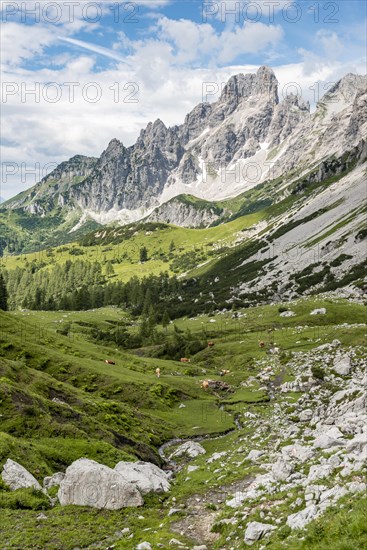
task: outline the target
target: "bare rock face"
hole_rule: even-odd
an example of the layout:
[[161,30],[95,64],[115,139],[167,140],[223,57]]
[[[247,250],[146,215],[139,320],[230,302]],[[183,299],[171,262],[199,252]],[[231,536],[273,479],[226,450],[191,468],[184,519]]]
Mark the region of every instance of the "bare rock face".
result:
[[33,475],[28,472],[25,468],[16,462],[10,459],[8,459],[3,467],[2,475],[2,479],[5,484],[9,486],[12,491],[19,489],[32,488],[42,490],[40,485]]
[[115,466],[115,470],[124,478],[126,482],[130,483],[136,486],[143,495],[151,492],[160,493],[168,492],[170,489],[170,485],[167,473],[162,470],[157,466],[151,463],[145,462],[127,462],[121,461]]
[[178,197],[167,202],[155,209],[146,219],[148,221],[179,225],[181,227],[207,227],[220,218],[220,211],[208,203],[208,207],[196,207],[195,203],[191,204],[182,200]]
[[92,460],[81,458],[70,465],[66,470],[65,477],[62,481],[58,493],[58,498],[61,505],[72,505],[89,506],[100,509],[117,510],[126,507],[135,507],[143,505],[143,499],[139,491],[134,484],[127,482],[119,472]]

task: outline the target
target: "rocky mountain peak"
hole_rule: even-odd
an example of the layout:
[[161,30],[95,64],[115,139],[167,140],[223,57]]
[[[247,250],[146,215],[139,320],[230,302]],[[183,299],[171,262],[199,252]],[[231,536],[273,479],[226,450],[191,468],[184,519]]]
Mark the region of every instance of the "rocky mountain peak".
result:
[[367,75],[358,75],[349,73],[332,86],[320,100],[317,105],[316,113],[317,112],[322,114],[327,108],[332,114],[342,111],[347,106],[353,104],[357,97],[367,91]]
[[109,143],[107,147],[106,152],[111,152],[121,148],[122,146],[123,148],[123,143],[116,138],[113,138]]
[[251,73],[245,75],[241,73],[233,76],[230,78],[224,88],[220,97],[219,103],[228,103],[236,108],[242,99],[255,98],[262,96],[268,96],[269,100],[277,104],[279,102],[278,93],[278,82],[273,71],[269,67],[263,66],[259,68],[256,74]]

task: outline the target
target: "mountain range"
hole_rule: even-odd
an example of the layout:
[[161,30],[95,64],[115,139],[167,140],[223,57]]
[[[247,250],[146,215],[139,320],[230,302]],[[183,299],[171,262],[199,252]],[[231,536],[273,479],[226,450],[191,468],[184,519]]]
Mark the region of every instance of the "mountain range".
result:
[[276,76],[270,67],[260,67],[256,74],[239,74],[230,78],[216,103],[200,103],[187,115],[183,124],[167,128],[160,118],[142,130],[135,144],[127,148],[119,139],[112,139],[99,159],[77,155],[60,165],[31,189],[6,202],[1,208],[20,210],[36,216],[45,216],[60,208],[63,219],[72,213],[75,223],[72,229],[79,228],[89,219],[101,224],[117,221],[124,224],[147,218],[182,225],[210,225],[215,217],[209,206],[196,215],[182,199],[182,195],[191,195],[211,202],[233,197],[263,182],[281,178],[283,185],[300,177],[330,158],[337,158],[360,143],[367,130],[366,77],[348,74],[332,87],[318,103],[315,112],[311,115],[309,103],[292,94],[280,99]]

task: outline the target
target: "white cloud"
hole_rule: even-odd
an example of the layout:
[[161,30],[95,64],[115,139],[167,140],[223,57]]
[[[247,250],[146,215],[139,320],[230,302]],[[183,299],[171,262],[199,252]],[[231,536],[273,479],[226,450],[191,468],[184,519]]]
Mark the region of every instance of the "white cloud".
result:
[[29,26],[26,33],[24,26],[18,23],[9,22],[3,25],[1,33],[2,63],[12,65],[18,65],[24,60],[29,59],[43,52],[45,47],[49,46],[55,41],[55,37],[51,29],[44,27]]
[[229,62],[238,55],[248,53],[255,53],[263,50],[268,46],[274,46],[283,38],[283,29],[279,26],[266,25],[260,22],[258,23],[252,23],[248,24],[243,27],[238,27],[233,31],[224,31],[221,37],[221,41],[223,45],[221,50],[218,54],[218,58],[220,62]]

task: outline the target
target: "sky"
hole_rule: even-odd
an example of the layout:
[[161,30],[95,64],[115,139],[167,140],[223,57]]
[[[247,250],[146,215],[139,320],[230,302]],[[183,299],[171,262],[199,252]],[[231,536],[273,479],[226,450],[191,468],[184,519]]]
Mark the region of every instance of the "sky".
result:
[[278,78],[280,98],[295,92],[310,101],[312,108],[329,87],[348,72],[366,74],[366,3],[361,0],[310,1],[274,0],[142,0],[134,2],[97,2],[65,0],[14,1],[2,0],[1,9],[1,171],[0,196],[7,199],[32,186],[61,162],[77,154],[99,157],[112,138],[117,138],[127,146],[132,145],[147,123],[159,118],[168,126],[182,123],[186,114],[199,102],[217,100],[224,84],[232,74],[255,72],[261,64],[271,66]]

